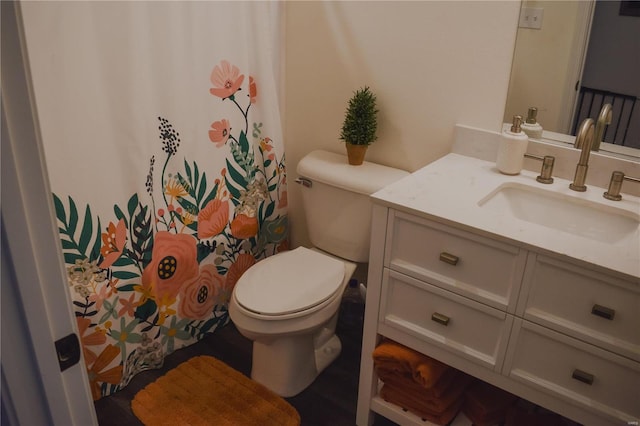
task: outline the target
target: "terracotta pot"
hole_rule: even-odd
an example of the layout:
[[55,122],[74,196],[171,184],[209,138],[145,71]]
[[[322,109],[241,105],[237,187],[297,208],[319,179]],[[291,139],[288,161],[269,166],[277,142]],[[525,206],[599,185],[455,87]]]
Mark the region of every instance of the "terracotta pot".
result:
[[360,165],[363,163],[364,159],[368,146],[369,145],[356,145],[349,143],[345,143],[347,151],[348,161],[350,165]]

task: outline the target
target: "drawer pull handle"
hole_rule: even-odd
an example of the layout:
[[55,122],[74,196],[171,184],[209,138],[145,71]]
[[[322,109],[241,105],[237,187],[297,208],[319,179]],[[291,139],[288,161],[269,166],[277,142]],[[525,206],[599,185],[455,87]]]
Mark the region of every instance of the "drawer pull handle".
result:
[[445,326],[447,326],[450,320],[450,318],[442,314],[436,312],[432,314],[431,319],[436,322]]
[[591,311],[592,314],[606,319],[609,320],[613,320],[613,319],[615,315],[615,310],[596,304],[594,304]]
[[572,374],[572,378],[589,385],[593,385],[592,384],[594,380],[594,376],[591,374],[585,372],[578,369],[575,369]]
[[457,264],[459,260],[458,256],[456,256],[446,252],[441,252],[440,255],[439,259],[444,262],[455,266]]

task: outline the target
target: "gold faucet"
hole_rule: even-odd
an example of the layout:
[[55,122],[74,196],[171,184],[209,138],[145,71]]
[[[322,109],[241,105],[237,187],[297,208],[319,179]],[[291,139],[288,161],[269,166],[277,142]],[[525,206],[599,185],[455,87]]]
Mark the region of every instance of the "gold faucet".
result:
[[573,182],[569,186],[571,190],[582,192],[586,191],[587,188],[585,184],[588,168],[589,157],[594,138],[594,120],[590,118],[586,118],[581,124],[575,140],[574,147],[582,150],[576,169]]
[[604,133],[607,126],[611,124],[612,118],[612,105],[608,103],[603,106],[597,120],[595,130],[595,138],[591,150],[595,151],[599,151],[600,145],[603,141]]

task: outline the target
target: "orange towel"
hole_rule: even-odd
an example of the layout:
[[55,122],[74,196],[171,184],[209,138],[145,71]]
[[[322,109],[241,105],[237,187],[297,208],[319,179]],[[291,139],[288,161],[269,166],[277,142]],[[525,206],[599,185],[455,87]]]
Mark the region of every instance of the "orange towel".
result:
[[504,423],[507,415],[507,410],[514,405],[518,397],[510,393],[477,379],[469,388],[465,393],[465,401],[463,405],[462,410],[475,426],[487,426]]
[[440,411],[434,411],[430,410],[415,400],[415,398],[408,397],[402,388],[396,388],[385,383],[380,392],[380,396],[386,401],[399,406],[404,409],[409,411],[423,419],[439,425],[446,425],[450,423],[459,411],[463,400],[460,397],[447,407]]
[[385,382],[383,388],[386,389],[385,394],[389,395],[391,391],[395,394],[392,398],[400,403],[401,406],[407,406],[418,407],[425,411],[435,413],[441,413],[445,411],[458,400],[463,400],[463,393],[467,387],[473,380],[474,378],[458,371],[455,378],[440,397],[435,397],[427,390],[413,382],[396,378]]
[[453,368],[448,368],[434,385],[429,388],[425,388],[421,385],[414,381],[412,375],[405,373],[402,374],[394,371],[383,369],[376,369],[377,377],[384,382],[394,382],[399,380],[403,382],[403,383],[410,382],[431,398],[438,398],[442,396],[460,372]]
[[409,373],[417,383],[421,384],[424,388],[429,388],[433,386],[449,367],[446,365],[436,360],[390,340],[386,340],[377,346],[373,352],[374,367],[377,369],[400,373]]

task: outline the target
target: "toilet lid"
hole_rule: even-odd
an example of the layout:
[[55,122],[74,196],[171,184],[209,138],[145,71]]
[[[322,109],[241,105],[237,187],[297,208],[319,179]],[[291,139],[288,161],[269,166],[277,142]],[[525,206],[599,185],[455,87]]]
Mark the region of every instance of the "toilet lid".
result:
[[344,278],[345,266],[343,262],[318,252],[300,246],[294,250],[283,252],[259,262],[247,270],[236,284],[234,290],[236,301],[246,309],[264,315],[282,315],[306,310],[330,298],[340,288]]

